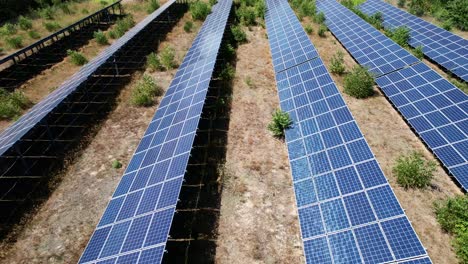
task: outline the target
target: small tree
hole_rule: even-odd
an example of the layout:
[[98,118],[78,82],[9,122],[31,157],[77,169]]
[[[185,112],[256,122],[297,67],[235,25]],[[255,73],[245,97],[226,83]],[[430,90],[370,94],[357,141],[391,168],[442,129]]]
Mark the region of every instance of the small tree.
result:
[[318,31],[318,35],[321,37],[326,37],[326,31],[329,29],[323,24],[322,23],[319,27]]
[[397,160],[396,164],[393,169],[393,170],[396,175],[398,184],[405,188],[424,188],[430,185],[434,173],[436,169],[436,163],[432,161],[426,161],[421,153],[417,152],[414,152],[406,156],[400,156]]
[[86,64],[88,61],[86,57],[81,53],[76,51],[71,50],[67,50],[67,53],[70,57],[70,61],[71,59],[72,64],[79,66]]
[[292,124],[293,123],[288,113],[280,110],[278,108],[272,115],[272,121],[268,126],[268,130],[272,132],[272,134],[276,137],[280,137],[280,138],[284,137],[285,133],[285,129],[288,129]]
[[345,71],[344,56],[343,52],[339,51],[336,53],[335,53],[331,59],[330,67],[330,71],[333,73],[338,74],[343,74]]
[[366,68],[359,66],[355,66],[351,71],[344,79],[344,92],[356,98],[365,98],[373,95],[374,91],[373,89],[374,79],[372,75],[368,71]]

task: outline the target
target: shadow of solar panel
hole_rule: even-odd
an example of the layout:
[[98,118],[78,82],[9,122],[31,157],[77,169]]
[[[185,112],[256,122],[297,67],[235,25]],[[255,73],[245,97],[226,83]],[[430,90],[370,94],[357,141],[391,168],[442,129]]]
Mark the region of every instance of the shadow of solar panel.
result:
[[80,263],[95,263],[102,260],[112,263],[161,263],[165,246],[189,157],[208,87],[232,4],[232,0],[224,0],[218,2],[204,23],[178,70],[161,103],[130,162],[103,216],[80,259]]
[[381,0],[368,0],[359,6],[360,10],[369,15],[379,12],[383,15],[384,20],[383,25],[388,28],[394,28],[402,26],[407,26],[410,30],[411,37],[409,44],[414,48],[422,46],[425,55],[464,81],[468,81],[468,40],[434,25],[418,17],[408,13]]

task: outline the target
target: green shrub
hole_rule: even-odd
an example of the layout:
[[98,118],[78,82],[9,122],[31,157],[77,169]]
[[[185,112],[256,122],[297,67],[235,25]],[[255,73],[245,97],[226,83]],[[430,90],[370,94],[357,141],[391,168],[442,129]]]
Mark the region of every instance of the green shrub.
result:
[[149,0],[147,11],[148,14],[151,14],[152,13],[160,7],[160,4],[158,0]]
[[256,12],[254,7],[248,6],[247,5],[243,3],[236,11],[236,15],[237,19],[241,22],[241,24],[246,26],[255,25],[256,21]]
[[103,7],[109,4],[108,3],[108,2],[104,0],[102,0],[98,3],[102,4],[100,5],[103,6]]
[[74,11],[70,9],[68,3],[61,3],[57,6],[62,10],[63,13],[68,15],[76,13]]
[[465,194],[464,196],[460,195],[452,198],[448,198],[445,200],[439,201],[434,204],[435,211],[437,219],[442,228],[446,231],[456,236],[453,242],[456,253],[461,263],[468,263],[468,195]]
[[229,81],[233,79],[235,76],[235,69],[231,64],[227,63],[223,69],[221,71],[219,75],[220,79],[225,81]]
[[43,8],[38,11],[40,17],[44,19],[50,20],[54,19],[56,10],[55,9],[55,8],[48,6]]
[[84,7],[81,11],[82,14],[89,14],[89,10],[85,8]]
[[113,39],[117,39],[118,38],[117,34],[115,30],[111,30],[107,32],[109,33],[108,34],[109,38]]
[[127,31],[135,25],[135,22],[132,15],[128,15],[122,19],[117,20],[115,27],[110,31],[109,32],[109,37],[114,39],[122,37]]
[[417,16],[423,16],[427,7],[425,1],[426,0],[410,0],[409,5],[409,12]]
[[304,1],[300,4],[299,11],[300,16],[304,17],[308,16],[309,17],[314,17],[316,10],[315,2],[313,1]]
[[54,32],[60,29],[61,27],[62,26],[58,23],[54,21],[55,22],[44,22],[43,24],[47,31],[52,32]]
[[311,35],[313,32],[313,27],[310,25],[306,25],[304,28],[307,34]]
[[21,92],[17,91],[10,93],[0,88],[0,120],[12,119],[17,117],[21,112],[24,109],[28,108],[31,104],[30,100]]
[[188,33],[189,32],[191,32],[193,27],[193,23],[190,21],[186,21],[184,25],[184,31]]
[[214,6],[217,2],[217,0],[209,0],[209,2],[210,6]]
[[449,19],[450,20],[445,20],[441,25],[442,28],[448,31],[451,31],[452,30],[453,22]]
[[285,130],[289,128],[292,124],[293,123],[288,113],[280,110],[276,110],[273,114],[272,116],[272,120],[268,126],[268,130],[276,137],[284,137]]
[[318,35],[321,37],[326,37],[326,31],[329,29],[323,24],[322,23],[319,27],[318,31]]
[[116,169],[120,169],[122,167],[122,163],[118,160],[113,160],[111,165],[112,167],[112,168]]
[[3,36],[9,36],[17,33],[17,31],[16,26],[10,23],[6,23],[1,27],[0,28],[0,35]]
[[314,16],[314,22],[321,24],[323,24],[325,22],[326,18],[324,13],[322,12],[319,13]]
[[99,45],[105,45],[109,44],[108,40],[105,34],[100,30],[93,32],[93,36],[96,41]]
[[137,83],[135,88],[132,92],[131,103],[136,106],[150,106],[154,104],[154,97],[159,96],[163,94],[163,90],[157,85],[153,77],[145,74],[142,79]]
[[373,95],[374,91],[373,89],[374,79],[372,75],[368,71],[366,68],[359,66],[355,66],[348,75],[344,78],[344,92],[353,97],[358,98],[365,98]]
[[393,168],[393,172],[396,174],[397,182],[400,185],[405,188],[424,188],[430,185],[433,175],[436,169],[436,163],[432,161],[426,161],[421,153],[417,152],[414,152],[406,156],[400,156],[397,160],[396,164]]
[[223,43],[224,46],[223,46],[221,50],[222,54],[221,56],[227,61],[231,61],[235,59],[236,51],[234,47],[229,43]]
[[262,19],[264,19],[264,18],[266,11],[266,6],[264,1],[257,1],[254,6],[256,16]]
[[41,38],[40,34],[37,32],[33,30],[32,31],[28,31],[28,36],[33,39],[37,39]]
[[406,3],[406,0],[398,0],[398,4],[397,2],[398,7],[402,7],[401,8],[405,7]]
[[424,58],[423,46],[419,46],[417,47],[413,50],[413,52],[414,56],[421,60]]
[[246,43],[247,41],[247,36],[246,34],[240,26],[232,26],[231,29],[231,31],[235,41],[239,44]]
[[390,38],[398,44],[403,47],[407,47],[408,46],[408,42],[410,38],[410,31],[408,27],[404,26],[400,26],[400,27],[393,29],[395,30],[388,31],[388,33],[387,33]]
[[23,16],[20,16],[18,19],[18,23],[20,28],[23,30],[27,30],[32,28],[32,21],[29,19]]
[[70,61],[71,59],[72,64],[79,66],[86,64],[88,61],[85,56],[81,53],[76,51],[71,50],[67,50],[67,53],[70,57]]
[[211,11],[211,7],[207,4],[205,2],[199,1],[197,1],[190,4],[190,11],[193,19],[196,20],[203,20],[208,16]]
[[452,1],[448,1],[446,9],[447,11],[448,17],[445,17],[446,21],[450,19],[454,26],[461,30],[466,31],[468,30],[468,4],[466,0],[450,0]]
[[343,74],[345,71],[344,56],[343,52],[339,51],[333,55],[331,59],[330,67],[330,71],[333,73],[338,74]]
[[383,15],[381,12],[377,12],[371,16],[364,17],[365,20],[379,30],[383,29]]
[[175,68],[177,64],[175,62],[175,51],[172,47],[168,46],[167,46],[160,52],[159,57],[160,61],[162,66],[167,70],[169,70]]
[[15,36],[11,37],[6,37],[5,39],[6,45],[13,49],[17,49],[22,47],[23,45],[23,38],[20,36]]
[[155,52],[151,52],[147,57],[147,59],[146,64],[148,69],[152,72],[158,70],[162,70],[163,68],[159,59],[156,53]]

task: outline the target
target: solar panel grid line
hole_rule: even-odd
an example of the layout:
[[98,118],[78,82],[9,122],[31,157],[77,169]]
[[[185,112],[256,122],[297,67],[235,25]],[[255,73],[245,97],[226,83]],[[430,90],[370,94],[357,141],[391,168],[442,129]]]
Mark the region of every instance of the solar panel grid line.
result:
[[[87,247],[82,256],[80,263],[89,263],[104,259],[135,257],[134,262],[138,261],[148,247],[155,248],[163,247],[166,242],[190,153],[210,80],[229,14],[232,1],[227,0],[219,2],[205,21],[175,76],[160,105],[148,127],[108,205]],[[112,236],[112,230],[127,223],[124,235],[116,242],[120,247],[108,254],[107,245],[115,243],[116,237]],[[162,254],[154,254],[153,263],[161,261]],[[102,232],[107,232],[106,236],[98,237]]]
[[0,155],[6,151],[19,139],[63,100],[82,83],[100,66],[106,61],[118,50],[138,33],[142,29],[150,23],[174,3],[177,1],[175,0],[169,0],[157,10],[143,20],[130,30],[123,36],[117,40],[110,46],[84,66],[70,78],[65,81],[55,90],[49,94],[46,98],[42,100],[34,106],[16,122],[12,125],[4,130],[0,135]]
[[360,10],[369,15],[379,12],[383,14],[384,20],[383,24],[387,28],[395,28],[401,26],[406,26],[410,28],[411,39],[408,44],[414,48],[422,45],[425,55],[464,81],[468,81],[468,40],[465,39],[451,32],[445,30],[420,18],[380,0],[368,0],[359,6]]

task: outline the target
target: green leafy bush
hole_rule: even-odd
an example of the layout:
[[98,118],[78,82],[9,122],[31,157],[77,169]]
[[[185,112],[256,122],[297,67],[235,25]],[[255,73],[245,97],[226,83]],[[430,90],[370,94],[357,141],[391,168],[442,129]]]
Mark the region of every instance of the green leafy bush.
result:
[[433,175],[436,169],[436,163],[432,161],[426,161],[421,153],[417,152],[414,152],[406,156],[400,156],[397,160],[396,164],[393,168],[393,172],[396,174],[397,182],[400,185],[405,188],[424,188],[430,185]]
[[122,167],[122,163],[118,160],[113,160],[111,166],[113,167],[111,168],[118,169]]
[[399,26],[401,27],[398,27],[393,30],[388,31],[387,34],[390,38],[398,44],[403,47],[407,47],[408,46],[408,42],[410,38],[410,31],[408,27],[404,26]]
[[313,32],[313,27],[310,25],[306,25],[304,28],[307,34],[311,35]]
[[186,21],[184,25],[184,31],[188,33],[189,32],[191,32],[193,27],[193,23],[190,21]]
[[217,2],[217,0],[209,0],[209,2],[210,6],[214,6]]
[[28,30],[32,28],[32,21],[29,19],[23,16],[20,16],[18,19],[18,23],[20,28],[23,30]]
[[89,10],[85,8],[84,7],[81,11],[82,14],[89,14]]
[[122,19],[117,20],[115,27],[111,30],[109,32],[109,37],[113,39],[119,38],[123,36],[127,31],[135,25],[135,22],[132,15],[128,15]]
[[162,66],[167,70],[169,70],[175,68],[177,64],[176,65],[175,58],[175,51],[172,47],[168,46],[167,46],[160,52],[159,57],[160,61]]
[[439,223],[443,229],[451,234],[455,235],[455,238],[453,242],[455,249],[455,251],[461,263],[468,263],[468,196],[466,193],[464,196],[460,195],[452,198],[448,198],[445,200],[439,201],[434,204],[435,211],[437,219]]
[[409,12],[417,16],[421,16],[424,15],[425,11],[427,8],[425,0],[410,0],[409,5]]
[[406,3],[406,0],[398,0],[398,4],[397,2],[398,7],[402,7],[401,8],[405,7]]
[[76,51],[71,50],[67,50],[68,57],[69,55],[71,60],[72,64],[79,66],[86,64],[88,61],[85,56],[81,53]]
[[237,8],[236,12],[236,16],[238,20],[239,20],[241,24],[246,26],[255,25],[256,21],[256,12],[254,7],[248,6],[247,5],[243,3],[244,4],[241,4],[239,8]]
[[374,91],[373,89],[374,79],[373,77],[366,68],[359,66],[355,66],[348,75],[344,78],[344,92],[353,97],[358,98],[366,98],[373,95]]
[[11,37],[6,37],[5,39],[6,45],[13,49],[17,49],[22,47],[23,45],[23,38],[20,36],[15,36]]
[[151,52],[147,57],[147,59],[146,64],[148,68],[151,72],[158,70],[162,70],[163,68],[159,59],[159,58],[155,52]]
[[10,93],[5,90],[0,88],[0,120],[12,119],[16,117],[20,114],[22,110],[28,108],[31,104],[30,100],[21,92],[17,91]]
[[231,29],[231,31],[235,41],[239,44],[246,43],[247,41],[247,36],[246,34],[240,26],[232,26]]
[[52,6],[48,6],[43,8],[38,11],[40,17],[44,19],[50,20],[54,19],[56,11],[55,8],[51,7]]
[[304,1],[300,4],[299,11],[300,16],[302,16],[306,17],[306,16],[310,17],[314,17],[316,12],[316,6],[314,1]]
[[76,13],[74,11],[70,9],[68,3],[61,3],[57,6],[62,10],[63,13],[68,15]]
[[60,29],[61,27],[62,26],[58,23],[54,21],[52,22],[44,22],[43,24],[47,31],[52,32],[54,32]]
[[447,1],[448,3],[446,8],[447,10],[448,17],[445,17],[446,20],[450,19],[454,26],[461,30],[466,31],[468,30],[468,4],[466,0],[450,0],[452,1]]
[[112,30],[108,31],[108,37],[112,39],[114,39],[118,38],[116,31]]
[[414,56],[421,60],[424,58],[423,46],[419,46],[417,47],[413,50],[413,52]]
[[321,24],[319,27],[318,31],[318,35],[321,37],[326,37],[326,33],[328,29],[324,24]]
[[149,15],[150,14],[152,13],[160,7],[160,4],[158,0],[149,0],[147,11]]
[[264,19],[264,17],[266,10],[266,6],[264,1],[257,1],[254,6],[255,10],[255,12],[256,16],[262,19]]
[[450,20],[445,20],[441,25],[442,28],[448,31],[451,31],[452,30],[453,22],[449,19]]
[[272,120],[268,126],[268,130],[276,137],[284,137],[285,133],[285,130],[289,128],[292,124],[293,123],[288,113],[280,110],[276,110],[273,114],[272,116]]
[[190,11],[193,19],[196,20],[203,20],[208,16],[211,11],[211,7],[206,3],[201,1],[197,1],[190,4]]
[[105,34],[100,30],[93,32],[93,36],[96,41],[99,45],[105,45],[109,44],[108,40]]
[[235,76],[235,69],[231,64],[227,63],[223,69],[221,71],[219,75],[220,79],[225,81],[229,81],[233,79]]
[[325,22],[326,18],[324,13],[322,12],[319,13],[314,16],[314,22],[321,24],[323,24]]
[[3,36],[9,36],[14,34],[18,32],[17,31],[16,26],[10,23],[6,23],[1,27],[0,28],[0,35]]
[[145,74],[141,80],[137,84],[135,88],[132,92],[131,99],[131,103],[136,106],[150,106],[154,104],[154,97],[159,96],[163,94],[162,88],[157,85],[153,77]]
[[343,74],[345,71],[344,56],[343,52],[339,51],[333,55],[331,59],[330,67],[330,71],[333,73],[338,74]]

